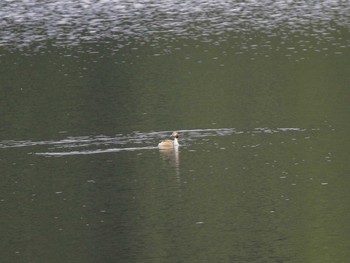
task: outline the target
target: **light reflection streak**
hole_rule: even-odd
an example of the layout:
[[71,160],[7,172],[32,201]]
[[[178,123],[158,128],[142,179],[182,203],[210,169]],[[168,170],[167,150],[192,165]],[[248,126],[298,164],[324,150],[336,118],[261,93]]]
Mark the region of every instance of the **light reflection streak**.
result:
[[[96,136],[89,136],[69,137],[61,140],[33,141],[20,141],[10,140],[0,141],[0,149],[26,147],[30,148],[35,147],[46,147],[49,151],[39,152],[32,150],[31,154],[47,156],[87,155],[105,153],[113,153],[131,151],[150,150],[159,149],[155,146],[158,140],[167,137],[170,131],[162,131],[156,132],[135,132],[124,135],[119,134],[114,137],[100,135]],[[252,130],[246,131],[239,130],[235,128],[201,129],[183,129],[178,131],[186,135],[184,140],[182,142],[182,146],[187,146],[188,142],[195,140],[199,138],[248,134],[254,133],[255,134],[272,134],[284,132],[304,132],[308,130],[300,128],[265,128],[256,128]],[[170,153],[161,151],[161,154],[166,158],[170,158],[175,166],[179,166],[179,157],[178,148]],[[81,150],[71,151],[67,150],[73,148],[84,148]],[[54,149],[60,149],[60,151],[54,151]],[[88,148],[98,148],[96,149],[85,149]],[[145,146],[137,146],[139,145],[147,145]],[[310,130],[314,131],[315,129]]]

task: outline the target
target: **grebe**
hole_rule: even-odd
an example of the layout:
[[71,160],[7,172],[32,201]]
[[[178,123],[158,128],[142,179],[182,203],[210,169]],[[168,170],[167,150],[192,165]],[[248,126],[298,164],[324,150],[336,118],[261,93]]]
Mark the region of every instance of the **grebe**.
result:
[[173,148],[179,146],[178,140],[179,136],[178,132],[174,131],[171,136],[172,137],[175,139],[171,140],[167,140],[161,141],[158,145],[158,147],[162,149],[166,149]]

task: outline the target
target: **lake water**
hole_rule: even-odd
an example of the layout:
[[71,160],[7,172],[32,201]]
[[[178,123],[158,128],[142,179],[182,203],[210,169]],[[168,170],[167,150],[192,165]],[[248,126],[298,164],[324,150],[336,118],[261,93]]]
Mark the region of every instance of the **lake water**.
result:
[[[111,0],[57,1],[9,1],[0,2],[0,153],[1,181],[0,190],[1,262],[346,262],[350,256],[349,162],[350,106],[350,1],[310,1],[116,1]],[[180,132],[180,147],[176,150],[164,151],[157,148],[158,141],[168,138],[174,129]]]

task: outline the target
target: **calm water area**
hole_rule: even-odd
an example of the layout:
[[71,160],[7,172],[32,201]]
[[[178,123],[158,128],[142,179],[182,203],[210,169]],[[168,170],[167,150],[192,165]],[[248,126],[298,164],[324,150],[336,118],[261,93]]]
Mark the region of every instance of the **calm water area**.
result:
[[[289,1],[167,0],[94,0],[72,1],[7,0],[0,3],[0,246],[1,262],[124,262],[291,262],[344,263],[350,259],[350,106],[350,2],[339,0]],[[157,149],[158,142],[169,137],[173,131],[179,131],[180,148],[165,151]]]

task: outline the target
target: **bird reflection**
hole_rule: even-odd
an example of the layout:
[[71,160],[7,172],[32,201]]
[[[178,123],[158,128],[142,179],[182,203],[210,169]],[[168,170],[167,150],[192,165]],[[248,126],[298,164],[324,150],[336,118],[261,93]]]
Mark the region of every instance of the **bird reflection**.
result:
[[176,146],[172,148],[161,149],[161,147],[159,150],[162,160],[166,162],[172,167],[174,167],[176,172],[176,176],[179,178],[180,173],[179,168],[179,148],[180,147]]

